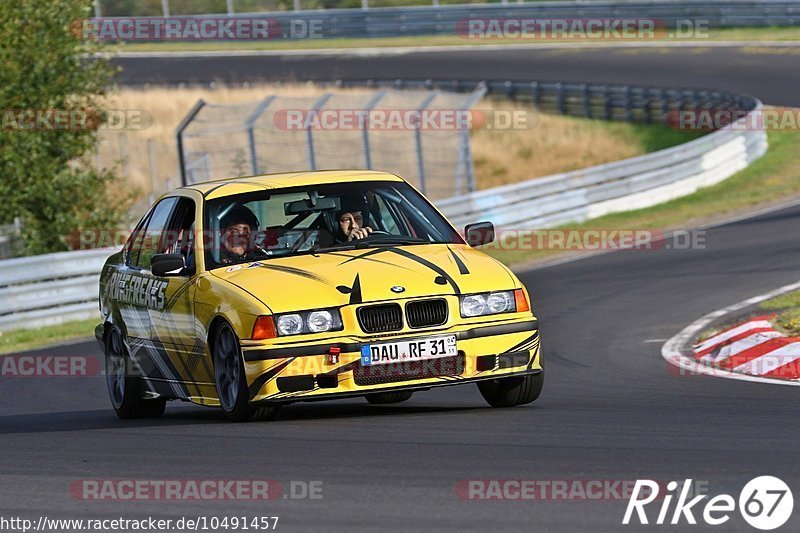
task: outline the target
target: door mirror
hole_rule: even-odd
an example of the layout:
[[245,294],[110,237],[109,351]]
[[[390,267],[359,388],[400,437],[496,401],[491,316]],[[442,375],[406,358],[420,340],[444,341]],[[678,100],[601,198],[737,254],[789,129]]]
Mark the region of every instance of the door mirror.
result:
[[495,238],[495,231],[492,222],[486,221],[467,225],[465,227],[465,238],[468,244],[473,247],[481,246],[493,242]]
[[183,274],[185,269],[185,257],[181,254],[156,254],[152,256],[151,269],[152,274],[157,277],[178,276]]

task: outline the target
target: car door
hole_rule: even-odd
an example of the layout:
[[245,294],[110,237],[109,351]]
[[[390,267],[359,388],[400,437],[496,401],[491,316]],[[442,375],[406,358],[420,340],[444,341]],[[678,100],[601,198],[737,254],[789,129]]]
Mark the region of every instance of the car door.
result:
[[151,314],[165,305],[167,283],[154,278],[150,272],[152,257],[160,249],[162,236],[169,223],[178,201],[177,197],[167,197],[157,203],[134,234],[126,251],[124,265],[120,268],[116,291],[119,310],[125,324],[127,342],[135,372],[145,378],[151,391],[170,397],[174,396],[183,397],[180,387],[173,384],[179,379],[176,371],[166,360],[164,351],[153,343],[153,323]]
[[197,218],[197,207],[193,199],[188,197],[180,197],[171,216],[158,241],[158,253],[179,253],[183,255],[187,263],[183,272],[165,277],[157,277],[148,272],[154,283],[164,287],[164,303],[150,312],[153,345],[166,356],[166,363],[174,368],[182,383],[182,391],[186,398],[203,396],[196,383],[204,382],[211,371],[207,367],[210,363],[205,357],[205,347],[202,326],[195,320],[194,303],[196,288],[196,277],[194,245],[195,225]]

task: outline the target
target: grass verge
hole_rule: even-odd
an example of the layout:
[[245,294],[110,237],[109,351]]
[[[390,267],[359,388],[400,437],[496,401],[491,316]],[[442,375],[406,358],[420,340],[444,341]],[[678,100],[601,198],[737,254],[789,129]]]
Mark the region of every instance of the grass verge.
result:
[[4,332],[0,335],[0,355],[11,354],[73,340],[94,338],[94,328],[99,323],[99,319],[89,319],[83,320],[66,322],[62,324],[42,328],[13,330]]
[[[215,51],[270,50],[292,50],[401,47],[438,46],[545,44],[560,43],[608,43],[610,39],[532,39],[468,38],[454,35],[441,35],[374,38],[349,38],[260,41],[213,41],[191,42],[135,43],[126,43],[110,47],[111,52],[161,52],[184,51],[192,52]],[[781,41],[788,42],[800,40],[800,27],[767,27],[765,28],[728,28],[708,30],[707,38],[679,38],[669,39],[663,38],[643,39],[643,43],[655,42],[690,41],[700,46],[709,41]],[[624,42],[632,42],[629,38]]]
[[[775,315],[770,321],[775,329],[791,337],[800,337],[800,291],[793,291],[765,301],[759,304],[758,309],[749,313],[749,318],[762,316],[766,313]],[[696,342],[701,342],[739,323],[746,322],[747,318],[740,318],[735,321],[707,329],[698,337]]]
[[785,294],[761,303],[759,307],[762,310],[777,314],[776,317],[771,320],[776,329],[792,337],[800,337],[800,291],[797,291]]

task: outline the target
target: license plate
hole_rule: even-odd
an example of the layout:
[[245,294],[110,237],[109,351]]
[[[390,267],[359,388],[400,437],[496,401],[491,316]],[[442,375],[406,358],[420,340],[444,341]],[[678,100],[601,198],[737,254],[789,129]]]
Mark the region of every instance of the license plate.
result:
[[411,361],[435,359],[455,356],[458,354],[455,335],[448,335],[388,343],[362,344],[361,351],[361,362],[363,366],[367,366],[407,362]]

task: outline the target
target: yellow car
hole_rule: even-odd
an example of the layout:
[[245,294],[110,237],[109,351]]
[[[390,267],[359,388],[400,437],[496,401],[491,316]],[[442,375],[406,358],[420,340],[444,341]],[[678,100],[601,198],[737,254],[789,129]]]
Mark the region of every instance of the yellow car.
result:
[[112,406],[121,418],[161,416],[167,400],[177,399],[222,408],[229,418],[237,421],[270,418],[286,403],[361,396],[373,403],[394,403],[409,399],[414,391],[474,382],[490,406],[503,407],[529,403],[537,399],[544,383],[537,320],[532,313],[527,291],[509,269],[475,248],[494,239],[494,228],[488,221],[465,227],[465,240],[415,188],[396,175],[371,171],[324,171],[225,179],[178,188],[160,198],[138,224],[124,248],[107,260],[100,278],[101,323],[94,332],[105,352],[107,381]]

